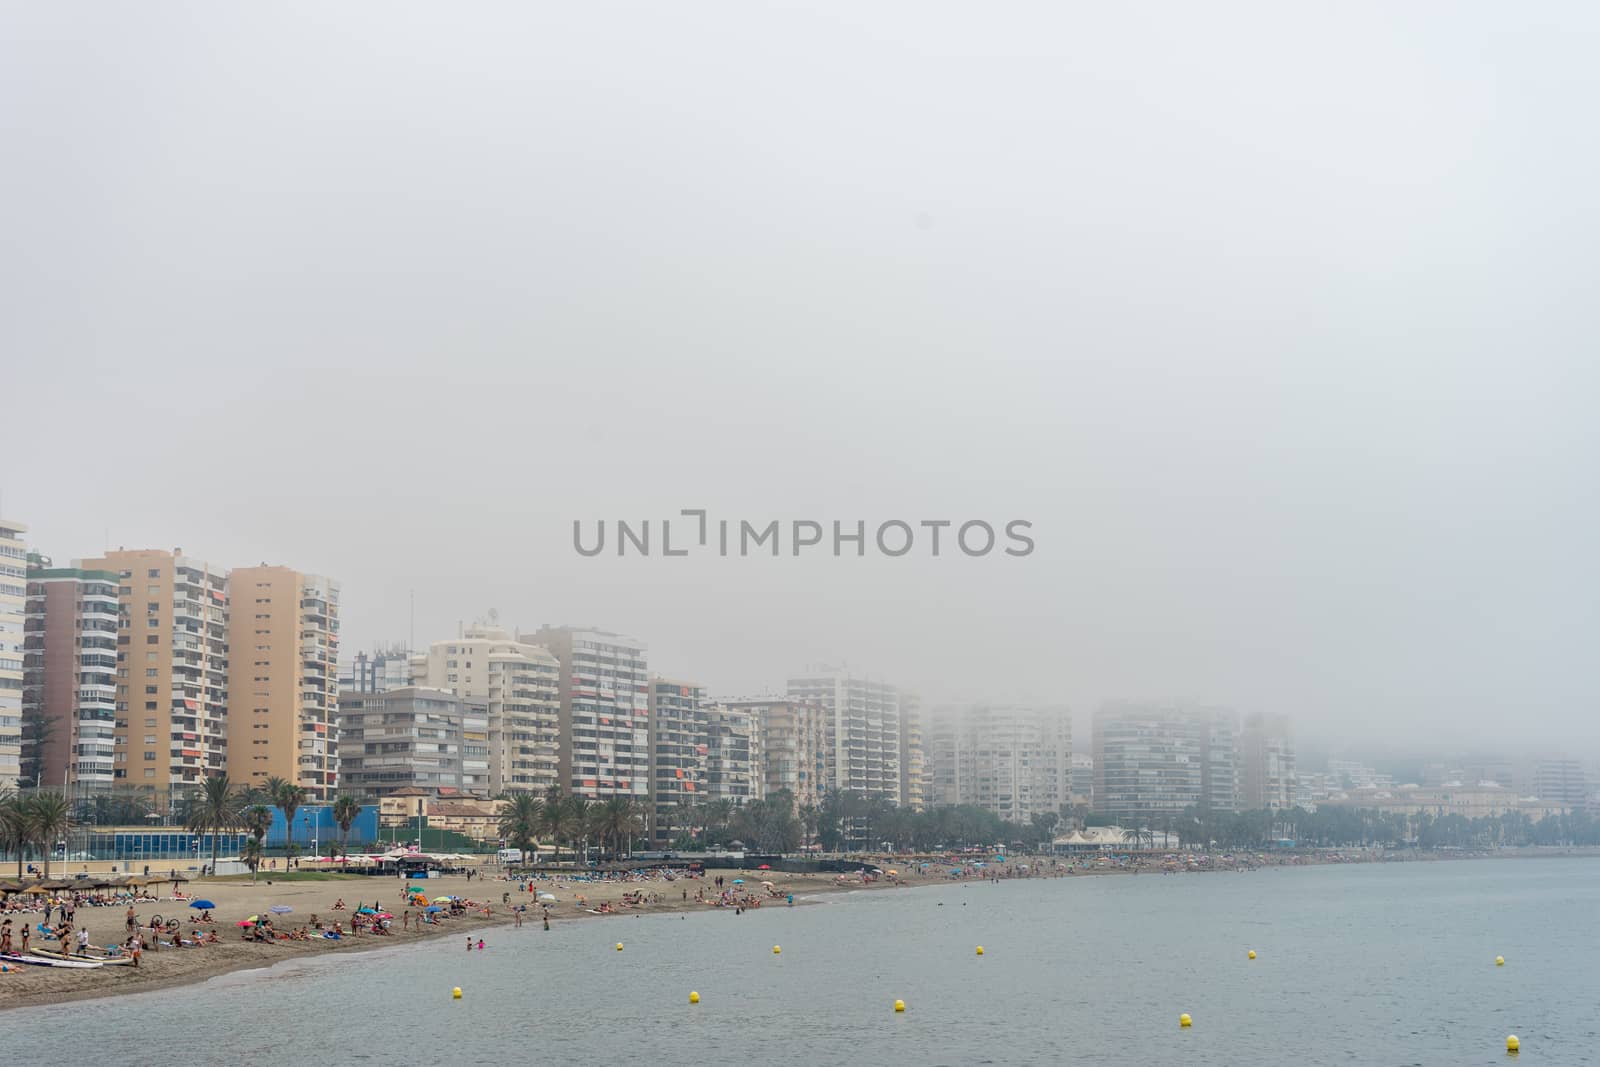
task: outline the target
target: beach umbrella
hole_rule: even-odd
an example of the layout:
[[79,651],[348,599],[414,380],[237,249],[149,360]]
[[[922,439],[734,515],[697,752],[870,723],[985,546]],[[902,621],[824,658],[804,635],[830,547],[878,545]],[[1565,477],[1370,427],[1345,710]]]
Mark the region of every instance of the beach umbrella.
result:
[[430,905],[424,910],[429,913],[435,913],[443,910],[442,906],[438,905]]
[[548,901],[553,902],[557,901],[557,896],[547,892],[542,892],[537,895],[537,899],[541,901]]
[[256,924],[256,920],[253,916],[251,919],[243,920],[235,924],[238,927],[242,928],[254,926]]
[[732,880],[732,884],[743,884],[745,879],[740,878],[736,878]]
[[215,903],[206,899],[197,899],[189,902],[189,908],[199,910],[210,910],[216,907]]
[[381,920],[386,919],[391,919],[394,917],[391,913],[385,912],[380,912],[375,915],[376,918]]
[[[362,907],[357,909],[357,914],[376,914],[376,909],[369,907]],[[278,909],[274,908],[275,912]]]
[[292,907],[284,905],[274,905],[269,909],[272,914],[288,914],[293,911]]
[[454,900],[454,897],[447,895],[434,898],[434,903],[437,904],[448,903]]
[[36,883],[23,890],[23,893],[31,895],[42,895],[46,894],[50,891]]

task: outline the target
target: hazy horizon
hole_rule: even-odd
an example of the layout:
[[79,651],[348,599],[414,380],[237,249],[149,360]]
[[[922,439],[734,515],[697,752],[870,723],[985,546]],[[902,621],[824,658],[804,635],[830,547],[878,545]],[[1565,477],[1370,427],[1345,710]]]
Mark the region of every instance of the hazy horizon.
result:
[[[425,646],[496,608],[502,625],[591,624],[646,641],[651,669],[729,694],[776,692],[809,663],[841,663],[918,691],[924,705],[977,700],[1071,706],[1080,717],[1108,699],[1182,700],[1292,715],[1299,737],[1330,747],[1600,754],[1593,656],[1600,634],[1596,321],[1594,63],[1600,12],[1588,5],[1289,8],[1262,3],[1135,12],[1085,6],[889,4],[832,13],[761,4],[432,7],[420,5],[10,5],[0,39],[0,126],[13,150],[0,178],[4,428],[0,515],[30,525],[30,546],[62,562],[116,547],[182,549],[222,567],[279,562],[342,582],[344,656],[411,633]],[[579,556],[572,523],[676,519],[694,507],[736,522],[1031,521],[1031,555],[847,556]]]

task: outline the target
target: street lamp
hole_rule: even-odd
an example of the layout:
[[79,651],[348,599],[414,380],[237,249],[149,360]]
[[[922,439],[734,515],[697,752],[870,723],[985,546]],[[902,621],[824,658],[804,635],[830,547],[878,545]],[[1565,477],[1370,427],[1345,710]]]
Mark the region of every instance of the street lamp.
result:
[[[302,819],[303,823],[304,837],[309,845],[311,842],[311,834],[310,827],[309,812],[305,812]],[[313,847],[313,857],[315,857],[315,850]]]

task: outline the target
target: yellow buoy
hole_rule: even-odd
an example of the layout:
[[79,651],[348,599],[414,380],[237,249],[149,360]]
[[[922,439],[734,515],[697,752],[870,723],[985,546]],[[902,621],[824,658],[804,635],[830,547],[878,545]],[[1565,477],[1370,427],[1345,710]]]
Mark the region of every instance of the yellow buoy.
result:
[[1497,966],[1504,966],[1505,960],[1503,956],[1496,956],[1495,962]]
[[976,947],[975,954],[981,957],[984,953],[984,947],[980,945]]
[[700,1001],[700,994],[696,991],[692,991],[689,995],[689,1002],[692,1004],[698,1004]]
[[773,954],[777,954],[781,953],[781,946],[774,945],[772,950]]
[[453,987],[452,994],[453,999],[461,999],[463,994],[461,987]]
[[615,944],[615,950],[619,952],[623,950],[624,946],[621,942]]
[[894,1003],[894,1011],[898,1013],[903,1013],[906,1009],[905,1001],[897,999]]
[[1180,1028],[1189,1028],[1192,1024],[1191,1016],[1187,1013],[1180,1014],[1179,1022]]
[[1256,952],[1253,950],[1248,950],[1248,959],[1252,960],[1256,959]]
[[1509,1035],[1506,1039],[1506,1048],[1508,1053],[1517,1053],[1520,1049],[1520,1043],[1519,1038],[1515,1035]]

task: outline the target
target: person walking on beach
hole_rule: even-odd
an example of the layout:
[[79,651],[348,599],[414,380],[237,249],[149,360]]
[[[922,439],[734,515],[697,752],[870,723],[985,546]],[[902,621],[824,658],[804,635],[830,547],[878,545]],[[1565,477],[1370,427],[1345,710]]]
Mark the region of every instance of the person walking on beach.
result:
[[[22,928],[21,933],[21,954],[28,954],[30,950],[31,927],[25,923]],[[9,940],[9,930],[6,935]]]
[[86,927],[78,929],[77,940],[78,954],[82,956],[88,956],[88,952],[90,941],[90,936]]

